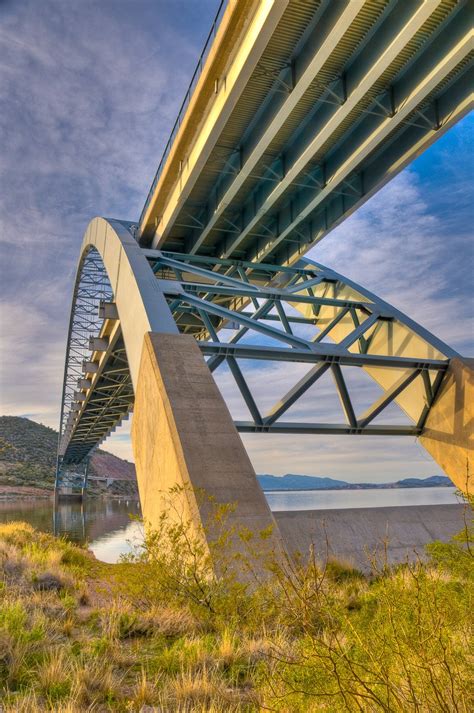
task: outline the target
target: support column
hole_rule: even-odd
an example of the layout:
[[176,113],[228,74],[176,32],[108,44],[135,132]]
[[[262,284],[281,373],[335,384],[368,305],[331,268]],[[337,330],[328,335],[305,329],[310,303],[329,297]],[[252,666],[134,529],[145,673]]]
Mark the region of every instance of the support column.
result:
[[437,397],[430,410],[420,442],[459,489],[472,495],[474,487],[474,359],[460,358],[452,358]]
[[76,464],[63,464],[60,459],[58,460],[55,487],[55,499],[69,499],[81,501],[86,496],[87,480],[89,465],[89,458],[87,457],[82,463]]
[[273,532],[266,546],[276,550],[282,547],[280,535],[264,495],[257,481],[254,470],[222,396],[205,362],[194,337],[187,335],[156,333],[149,333],[145,335],[136,394],[132,430],[132,438],[143,517],[151,528],[156,527],[167,502],[167,494],[170,488],[177,485],[185,487],[182,506],[184,519],[196,524],[196,534],[205,523],[209,507],[195,494],[199,488],[219,504],[232,503],[237,507],[229,517],[229,526],[245,527],[256,534],[272,525]]

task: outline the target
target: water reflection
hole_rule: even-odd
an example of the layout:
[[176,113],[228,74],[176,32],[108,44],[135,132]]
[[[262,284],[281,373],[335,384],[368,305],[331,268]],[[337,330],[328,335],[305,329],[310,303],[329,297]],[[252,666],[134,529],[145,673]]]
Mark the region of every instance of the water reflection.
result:
[[87,545],[94,553],[97,558],[107,562],[114,562],[124,553],[129,552],[132,546],[139,543],[142,538],[141,524],[132,518],[140,515],[140,507],[138,501],[130,500],[87,499],[83,502],[76,500],[54,502],[53,498],[41,500],[21,500],[0,502],[0,522],[19,520],[25,521],[42,531],[64,536],[74,542]]
[[336,509],[428,505],[455,504],[460,502],[456,495],[457,491],[455,487],[426,487],[424,488],[406,488],[355,490],[266,492],[266,497],[272,511]]
[[130,524],[131,516],[138,516],[140,512],[139,502],[130,500],[86,499],[84,501],[64,500],[56,502],[52,501],[52,532],[56,535],[66,535],[74,541],[82,543],[91,542],[111,532],[122,530]]

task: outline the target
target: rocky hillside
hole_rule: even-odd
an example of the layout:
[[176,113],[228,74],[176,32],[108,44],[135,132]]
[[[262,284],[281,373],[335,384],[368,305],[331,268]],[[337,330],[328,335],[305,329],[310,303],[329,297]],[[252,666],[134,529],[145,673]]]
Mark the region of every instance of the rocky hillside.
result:
[[[0,416],[0,486],[20,486],[37,487],[49,490],[53,488],[55,471],[58,434],[55,430],[25,418],[6,416]],[[134,464],[98,449],[92,457],[90,473],[90,493],[135,496],[137,492]],[[114,479],[107,487],[105,482],[95,481],[95,477]]]

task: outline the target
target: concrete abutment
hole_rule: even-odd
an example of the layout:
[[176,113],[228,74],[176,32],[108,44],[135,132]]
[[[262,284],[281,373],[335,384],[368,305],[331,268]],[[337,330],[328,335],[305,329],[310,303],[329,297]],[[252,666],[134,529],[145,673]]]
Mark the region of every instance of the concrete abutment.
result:
[[[143,518],[150,528],[157,529],[163,512],[169,508],[169,490],[175,487],[182,488],[179,513],[167,512],[172,517],[178,516],[194,525],[196,535],[211,525],[209,497],[217,504],[232,504],[236,507],[227,517],[228,528],[251,530],[255,535],[271,528],[271,535],[265,541],[265,550],[282,551],[283,545],[279,531],[256,477],[255,472],[221,394],[203,358],[195,339],[191,336],[161,333],[149,333],[145,335],[136,394],[132,430],[132,439]],[[234,536],[233,549],[239,550],[239,541]],[[201,491],[206,497],[198,497]]]

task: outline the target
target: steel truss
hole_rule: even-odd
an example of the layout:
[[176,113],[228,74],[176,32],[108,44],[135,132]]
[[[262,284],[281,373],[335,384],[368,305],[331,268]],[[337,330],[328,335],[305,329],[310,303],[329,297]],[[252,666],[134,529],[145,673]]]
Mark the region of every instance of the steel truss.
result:
[[79,268],[80,277],[74,291],[67,347],[60,421],[60,435],[63,446],[60,444],[56,474],[56,489],[68,488],[81,489],[86,488],[88,467],[87,452],[81,451],[82,458],[74,458],[70,450],[65,458],[65,442],[69,440],[74,425],[79,418],[82,402],[85,398],[84,387],[84,364],[90,354],[90,338],[99,335],[104,322],[99,312],[99,304],[111,301],[113,294],[101,256],[96,250],[92,249],[87,252]]
[[[368,293],[358,292],[335,272],[304,259],[295,267],[227,260],[175,253],[147,251],[147,255],[180,330],[195,336],[212,372],[226,362],[253,420],[234,422],[240,432],[308,433],[386,435],[419,435],[448,365],[448,350],[424,330],[408,320],[397,311]],[[239,364],[245,360],[310,364],[310,370],[265,414],[261,413]],[[345,423],[297,423],[280,419],[326,372],[331,372],[341,404]],[[369,353],[369,347],[381,329],[401,321],[419,337],[431,344],[438,358],[425,358]],[[391,369],[395,377],[390,385],[364,413],[357,415],[344,374],[346,367]],[[405,426],[371,423],[416,380],[423,384],[424,397],[416,419]],[[324,339],[334,337],[334,328],[344,320],[351,325],[340,342],[328,343]],[[313,331],[309,337],[296,334],[303,325]],[[295,308],[304,308],[305,316],[294,315]],[[235,334],[226,341],[230,327]],[[252,344],[243,344],[242,340],[250,337]],[[327,307],[332,311],[331,319],[327,318]],[[261,343],[254,344],[257,336]]]
[[108,347],[100,356],[99,361],[85,361],[84,372],[87,378],[83,379],[83,394],[77,414],[72,415],[70,428],[65,435],[69,437],[67,445],[67,461],[74,463],[81,462],[99,442],[103,441],[128,415],[133,405],[134,396],[125,349],[119,325],[117,325],[109,341]]
[[[454,351],[389,305],[322,265],[303,259],[293,267],[148,250],[142,250],[180,333],[194,336],[212,373],[225,364],[231,373],[252,419],[234,423],[242,433],[397,435],[419,436]],[[86,486],[89,454],[129,413],[133,406],[134,392],[119,315],[98,252],[90,250],[83,261],[74,298],[68,347],[62,417],[62,432],[56,486],[83,490]],[[242,362],[287,362],[291,375],[291,364],[307,364],[308,371],[263,414],[242,369]],[[283,419],[291,407],[326,373],[331,374],[341,406],[341,422],[298,422]],[[363,412],[358,414],[347,378],[347,369],[357,367],[382,386],[380,396]],[[406,425],[377,420],[395,402],[409,415]],[[405,408],[404,398],[414,387],[415,411]]]

